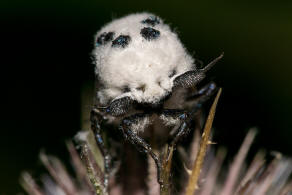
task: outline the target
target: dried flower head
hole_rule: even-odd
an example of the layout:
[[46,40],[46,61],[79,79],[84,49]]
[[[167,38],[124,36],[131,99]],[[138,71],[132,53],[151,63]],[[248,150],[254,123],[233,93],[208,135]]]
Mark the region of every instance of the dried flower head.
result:
[[[181,146],[177,150],[181,155],[187,177],[181,177],[183,186],[180,192],[174,191],[171,177],[173,170],[171,166],[172,164],[174,148],[166,145],[160,155],[161,156],[163,168],[162,172],[163,186],[157,183],[155,162],[150,158],[148,160],[148,170],[147,191],[138,191],[134,194],[142,194],[147,193],[150,195],[182,194],[189,195],[197,194],[204,195],[231,195],[236,194],[240,195],[247,194],[256,195],[273,194],[287,195],[292,193],[292,182],[291,178],[292,166],[292,159],[284,156],[276,152],[271,153],[275,157],[269,162],[265,159],[266,153],[260,150],[255,156],[252,162],[248,165],[246,157],[256,134],[256,129],[251,129],[245,138],[237,154],[229,167],[223,164],[227,150],[219,147],[215,155],[212,147],[212,142],[210,138],[210,134],[216,106],[221,90],[220,90],[211,108],[202,136],[198,136],[198,130],[195,134],[189,154]],[[75,178],[67,172],[66,168],[57,158],[41,153],[40,158],[49,173],[41,178],[42,185],[38,184],[27,172],[23,173],[21,179],[21,183],[28,194],[33,195],[108,195],[117,195],[124,194],[123,187],[116,179],[115,175],[118,168],[124,169],[118,166],[111,173],[107,189],[104,184],[104,159],[95,142],[93,134],[89,131],[79,132],[76,138],[79,143],[75,148],[71,141],[67,143],[72,162],[75,172]]]

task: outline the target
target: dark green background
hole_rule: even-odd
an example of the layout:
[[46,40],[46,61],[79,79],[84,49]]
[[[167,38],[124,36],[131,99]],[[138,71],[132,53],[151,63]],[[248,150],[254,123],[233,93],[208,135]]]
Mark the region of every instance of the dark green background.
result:
[[41,148],[64,159],[68,158],[65,147],[64,140],[73,136],[80,128],[80,100],[82,88],[93,80],[93,66],[90,59],[94,33],[105,23],[116,17],[135,12],[146,11],[156,13],[177,29],[183,42],[190,52],[195,52],[206,63],[224,51],[225,57],[209,74],[209,79],[215,80],[224,90],[220,101],[215,122],[216,131],[214,140],[219,144],[228,146],[231,153],[236,151],[246,132],[249,127],[257,126],[260,130],[256,141],[255,148],[263,147],[280,151],[292,155],[292,120],[291,116],[292,104],[292,1],[282,1],[273,2],[265,1],[180,1],[176,0],[162,1],[153,0],[141,1],[74,1],[70,0],[60,1],[54,0],[38,1],[34,0],[20,1],[1,0],[0,7],[1,86],[0,151],[0,194],[15,194],[21,190],[18,184],[19,173],[23,170],[37,172],[41,167],[37,156]]

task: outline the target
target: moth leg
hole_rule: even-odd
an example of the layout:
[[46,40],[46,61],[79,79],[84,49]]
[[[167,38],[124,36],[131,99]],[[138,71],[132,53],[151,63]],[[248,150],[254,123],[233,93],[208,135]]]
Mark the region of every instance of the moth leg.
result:
[[211,96],[215,94],[215,93],[218,89],[215,83],[213,82],[212,82],[202,87],[198,92],[198,96],[196,104],[191,108],[190,113],[190,117],[193,118],[194,116],[206,101],[210,99]]
[[110,171],[111,157],[106,147],[105,146],[101,133],[102,130],[100,125],[104,120],[104,115],[120,116],[126,113],[130,107],[132,105],[133,101],[130,97],[122,97],[124,98],[117,99],[113,101],[106,107],[97,107],[93,109],[92,110],[90,114],[91,126],[91,128],[93,132],[98,146],[104,158],[104,170],[105,174],[104,179],[104,184],[107,189],[109,176]]
[[[187,101],[193,100],[199,98],[203,95],[205,96],[209,96],[212,95],[217,86],[216,85],[214,82],[210,82],[210,83],[204,86],[200,89],[197,91],[193,93],[187,97],[186,98]],[[212,94],[210,94],[211,92]],[[209,93],[210,95],[208,95]]]
[[162,184],[162,182],[160,176],[162,166],[160,161],[158,157],[153,151],[151,147],[144,139],[139,136],[136,128],[135,127],[139,122],[149,116],[149,114],[143,113],[139,113],[130,116],[123,119],[119,127],[119,128],[122,132],[125,138],[126,139],[135,146],[139,151],[150,155],[153,159],[154,160],[157,167],[157,177],[158,183]]
[[90,115],[91,126],[91,130],[93,131],[95,139],[100,150],[104,158],[104,185],[106,189],[108,186],[108,182],[109,178],[110,170],[111,157],[104,143],[101,133],[102,130],[100,124],[101,126],[102,121],[104,120],[102,114],[96,109],[92,109]]
[[190,132],[190,129],[191,125],[196,113],[200,110],[203,104],[214,94],[217,89],[216,85],[213,83],[209,83],[209,84],[205,86],[200,90],[199,89],[198,93],[200,96],[196,99],[198,99],[196,103],[191,109],[190,111],[177,110],[173,109],[166,109],[162,111],[162,115],[166,116],[167,117],[172,117],[173,119],[177,119],[181,121],[181,123],[173,139],[172,140],[170,145],[175,146],[179,140]]
[[173,121],[169,123],[172,124],[170,125],[176,124],[178,119],[180,124],[174,135],[171,135],[170,141],[170,145],[175,146],[178,141],[185,135],[189,133],[190,129],[190,121],[187,120],[190,113],[184,110],[174,109],[165,109],[161,112],[160,117],[162,118],[166,121],[167,125],[169,122],[167,121]]

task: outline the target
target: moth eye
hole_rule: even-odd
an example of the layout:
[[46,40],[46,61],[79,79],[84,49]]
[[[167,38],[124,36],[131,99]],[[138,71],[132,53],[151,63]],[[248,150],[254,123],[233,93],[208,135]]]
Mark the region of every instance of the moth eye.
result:
[[113,41],[112,42],[112,47],[120,47],[125,48],[129,43],[131,39],[131,37],[127,35],[121,35],[118,37]]
[[143,21],[140,22],[144,24],[150,24],[148,25],[154,26],[158,24],[160,24],[160,20],[155,16],[149,16],[148,18],[143,20]]
[[142,36],[144,38],[149,41],[152,40],[157,39],[160,35],[160,31],[157,30],[150,27],[146,27],[142,29],[141,29],[140,33]]
[[169,76],[169,78],[173,77],[177,72],[176,70],[173,70]]
[[105,32],[103,33],[98,37],[96,42],[96,46],[104,45],[105,44],[113,39],[114,33],[112,32]]

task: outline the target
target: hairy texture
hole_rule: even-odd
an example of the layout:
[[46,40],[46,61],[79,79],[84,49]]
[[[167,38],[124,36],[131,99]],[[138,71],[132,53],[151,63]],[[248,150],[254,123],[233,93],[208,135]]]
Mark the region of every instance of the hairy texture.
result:
[[107,43],[113,39],[114,34],[113,32],[109,32],[107,33],[105,32],[103,33],[97,38],[96,45],[97,46],[103,45]]
[[156,39],[160,36],[160,31],[157,30],[150,27],[148,27],[141,29],[140,35],[141,34],[146,40],[150,41]]
[[148,117],[145,117],[139,120],[134,124],[131,125],[131,129],[134,133],[138,134],[139,132],[143,132],[143,131],[147,125],[149,125],[151,121],[150,120]]
[[156,24],[160,24],[160,20],[155,16],[149,16],[148,18],[142,21],[143,24],[147,24],[153,26],[158,25]]
[[136,101],[142,103],[157,103],[172,91],[173,82],[176,77],[188,71],[192,70],[196,71],[193,58],[188,53],[174,32],[158,17],[149,13],[140,13],[138,14],[132,14],[119,19],[114,20],[102,28],[96,35],[96,41],[100,36],[105,36],[107,32],[114,32],[111,43],[110,40],[104,44],[100,44],[96,46],[93,52],[96,69],[96,73],[103,87],[99,89],[97,94],[99,102],[103,105],[105,105],[116,99],[127,96]]
[[160,118],[166,126],[173,126],[179,124],[180,120],[178,118],[170,117],[163,115],[161,115]]
[[112,43],[112,47],[120,47],[125,48],[129,43],[131,39],[130,37],[131,36],[121,35],[115,39]]

